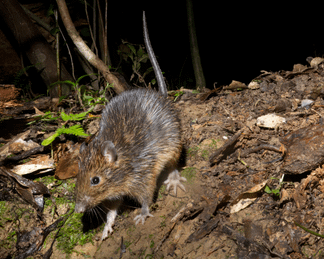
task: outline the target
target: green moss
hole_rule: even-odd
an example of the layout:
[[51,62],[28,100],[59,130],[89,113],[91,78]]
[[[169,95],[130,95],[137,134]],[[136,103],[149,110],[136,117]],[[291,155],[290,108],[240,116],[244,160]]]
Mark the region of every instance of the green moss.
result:
[[41,182],[46,185],[48,185],[54,183],[57,185],[60,185],[62,182],[62,180],[59,180],[55,179],[54,175],[47,175],[49,176],[39,177],[41,178],[37,178],[33,181],[37,182]]
[[[13,223],[15,225],[17,221],[14,219],[20,219],[24,213],[24,212],[28,211],[26,209],[22,209],[16,206],[14,210],[10,207],[8,202],[6,201],[0,201],[0,228],[4,228],[8,221],[10,225],[11,224]],[[0,247],[2,247],[6,249],[10,249],[14,247],[16,243],[17,240],[16,231],[12,231],[8,233],[7,237],[2,240],[0,240]]]
[[83,214],[78,213],[74,213],[69,216],[69,217],[62,228],[61,227],[60,232],[57,239],[57,248],[64,251],[65,253],[70,254],[72,253],[75,246],[78,245],[83,245],[90,242],[93,243],[93,239],[97,231],[93,230],[91,230],[85,233],[83,233],[83,229],[82,231],[83,225],[81,219]]
[[162,228],[166,227],[166,216],[163,215],[159,217],[163,219],[160,224],[161,229]]
[[197,156],[200,157],[208,162],[210,154],[214,152],[218,147],[218,142],[222,141],[220,139],[214,140],[216,139],[207,139],[201,143],[197,146],[193,147],[191,147],[187,150],[187,154],[189,158],[197,158]]
[[207,150],[202,150],[201,155],[203,159],[207,161],[208,159],[209,161],[209,151]]
[[189,157],[193,157],[197,155],[200,149],[200,147],[198,146],[194,146],[196,147],[192,147],[188,148],[187,153]]
[[159,191],[158,195],[158,199],[160,199],[164,196],[161,195],[165,192],[166,189],[166,186],[164,185],[162,185]]
[[184,169],[181,173],[182,176],[186,178],[188,183],[192,183],[197,173],[197,169],[194,167],[188,167]]

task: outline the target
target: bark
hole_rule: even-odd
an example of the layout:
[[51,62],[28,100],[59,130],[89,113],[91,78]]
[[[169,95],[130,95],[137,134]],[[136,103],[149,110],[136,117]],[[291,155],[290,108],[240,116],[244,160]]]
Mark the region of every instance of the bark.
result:
[[199,51],[196,32],[195,24],[194,19],[193,4],[192,0],[188,0],[186,1],[187,11],[188,27],[189,31],[190,43],[191,54],[193,67],[195,76],[196,84],[196,88],[199,89],[206,87],[205,76],[204,78],[203,70],[201,65],[201,61]]
[[[40,33],[37,28],[32,22],[28,16],[23,10],[17,1],[18,0],[0,0],[0,17],[12,34],[13,37],[18,44],[19,50],[20,52],[25,53],[31,64],[33,64],[40,73],[40,75],[47,87],[48,87],[53,83],[58,81],[56,66],[56,59],[55,52]],[[62,80],[73,80],[71,76],[66,69],[62,65],[61,74]],[[62,85],[62,94],[67,95],[70,91],[70,85]],[[51,97],[57,97],[58,93],[57,86],[51,88],[50,93]]]
[[85,43],[75,28],[67,8],[66,4],[64,0],[56,0],[61,17],[61,18],[68,33],[75,45],[79,51],[86,59],[91,64],[100,71],[103,75],[105,79],[109,84],[113,84],[114,88],[113,87],[114,91],[118,94],[122,92],[128,88],[127,84],[124,80],[120,80],[115,73],[111,73],[108,68],[102,60],[97,57]]

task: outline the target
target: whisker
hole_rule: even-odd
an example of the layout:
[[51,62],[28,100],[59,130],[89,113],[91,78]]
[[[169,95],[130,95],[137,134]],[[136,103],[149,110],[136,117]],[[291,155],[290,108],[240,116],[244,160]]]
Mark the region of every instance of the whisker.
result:
[[100,207],[102,206],[97,206],[96,209],[98,222],[99,220],[98,215],[102,221],[105,222],[105,220],[102,213],[98,210],[100,210],[106,214],[106,212]]

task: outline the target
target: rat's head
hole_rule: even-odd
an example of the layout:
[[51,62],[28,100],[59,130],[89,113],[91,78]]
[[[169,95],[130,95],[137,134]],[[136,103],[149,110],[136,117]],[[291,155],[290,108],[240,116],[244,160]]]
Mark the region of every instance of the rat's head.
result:
[[83,212],[96,206],[107,198],[109,199],[119,198],[122,182],[122,174],[120,172],[119,162],[117,158],[117,152],[114,144],[110,141],[101,142],[96,138],[88,144],[84,143],[80,146],[79,165],[79,171],[77,176],[76,191],[76,202],[75,211],[78,213]]

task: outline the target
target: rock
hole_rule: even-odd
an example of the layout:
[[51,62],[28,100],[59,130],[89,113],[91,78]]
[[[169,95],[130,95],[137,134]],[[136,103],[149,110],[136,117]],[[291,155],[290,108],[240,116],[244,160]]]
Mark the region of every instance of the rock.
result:
[[274,114],[268,114],[257,118],[256,125],[260,127],[268,128],[272,128],[273,129],[277,127],[281,124],[286,122],[286,119],[282,117],[278,116]]

